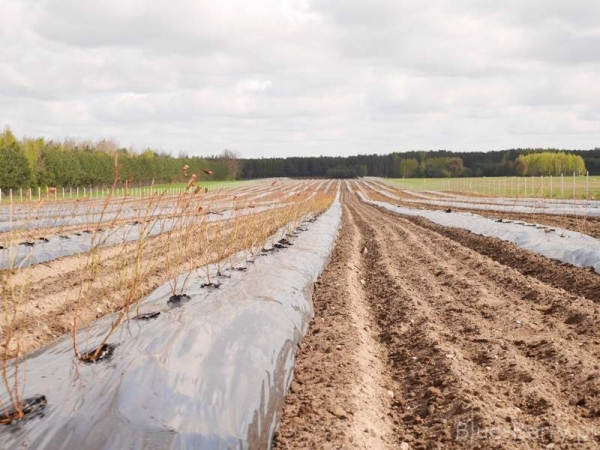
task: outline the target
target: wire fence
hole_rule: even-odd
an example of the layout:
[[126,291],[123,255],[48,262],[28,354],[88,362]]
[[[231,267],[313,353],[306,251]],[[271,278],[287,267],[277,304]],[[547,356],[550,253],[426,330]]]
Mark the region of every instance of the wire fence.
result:
[[407,189],[429,190],[468,193],[478,195],[484,195],[514,197],[559,198],[600,199],[600,176],[590,176],[588,172],[585,176],[572,175],[548,176],[498,177],[432,179],[394,179],[395,183],[401,187]]
[[[187,187],[187,183],[174,183],[176,184],[144,185],[138,185],[130,187],[120,187],[113,189],[107,186],[57,187],[45,187],[10,189],[0,189],[0,203],[6,203],[35,201],[39,201],[43,199],[58,200],[99,199],[104,198],[112,194],[114,198],[127,197],[145,197],[157,194],[178,195],[186,191]],[[198,182],[195,186],[207,191],[216,191],[228,188],[232,188],[253,182],[254,180],[231,180],[225,181]]]

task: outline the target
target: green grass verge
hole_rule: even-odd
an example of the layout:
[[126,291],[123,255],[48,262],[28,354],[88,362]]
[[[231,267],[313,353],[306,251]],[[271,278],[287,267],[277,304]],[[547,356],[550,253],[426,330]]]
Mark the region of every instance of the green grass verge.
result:
[[[56,197],[57,200],[70,200],[88,198],[96,199],[107,197],[111,189],[98,187],[62,188],[58,187]],[[2,190],[0,200],[0,204],[6,204],[11,202],[16,203],[41,200],[40,199],[48,199],[46,188],[35,188],[31,189],[15,189],[11,191]],[[165,191],[175,194],[185,190],[187,183],[168,183],[166,184],[156,184],[152,187],[149,185],[129,188],[128,193],[129,197],[137,197],[147,195],[151,192],[158,193]],[[226,181],[200,180],[194,184],[212,191],[228,188],[234,188],[263,181],[264,180],[230,180]],[[116,197],[121,197],[125,195],[125,189],[120,187],[116,192]]]

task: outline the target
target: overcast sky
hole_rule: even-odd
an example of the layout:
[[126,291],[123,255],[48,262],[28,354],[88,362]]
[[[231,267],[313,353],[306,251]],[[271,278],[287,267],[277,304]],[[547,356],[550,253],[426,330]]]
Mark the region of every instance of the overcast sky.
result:
[[88,139],[113,138],[123,146],[148,147],[203,156],[227,148],[239,150],[243,156],[340,155],[420,149],[487,150],[529,146],[572,148],[600,147],[600,0],[240,0],[138,1],[122,0],[0,0],[0,126],[9,125],[18,136],[74,137]]

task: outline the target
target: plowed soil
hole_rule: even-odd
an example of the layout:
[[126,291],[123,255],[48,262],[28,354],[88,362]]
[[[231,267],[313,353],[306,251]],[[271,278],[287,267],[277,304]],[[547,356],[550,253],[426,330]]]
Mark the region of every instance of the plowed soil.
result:
[[[559,215],[536,213],[529,213],[502,211],[495,210],[493,205],[488,204],[486,209],[477,209],[451,206],[451,210],[457,212],[468,212],[496,220],[515,221],[523,221],[583,233],[598,239],[600,236],[600,217],[575,215]],[[363,190],[367,191],[370,198],[401,206],[412,208],[420,208],[432,210],[447,210],[449,206],[432,205],[427,203],[414,202],[420,198],[412,196],[406,191],[401,191],[381,184],[375,183],[375,185],[386,189],[398,197],[412,200],[411,202],[407,202],[400,200],[396,200],[386,196],[382,192],[377,192],[362,185]],[[441,196],[437,199],[451,201],[453,200]],[[435,200],[435,194],[430,194]]]
[[329,448],[399,449],[472,448],[477,449],[600,448],[600,276],[589,271],[558,264],[498,241],[442,227],[420,219],[409,219],[359,202],[355,195],[346,192],[343,196],[344,211],[343,224],[330,265],[320,278],[314,297],[316,315],[298,355],[296,374],[275,443],[276,449]]

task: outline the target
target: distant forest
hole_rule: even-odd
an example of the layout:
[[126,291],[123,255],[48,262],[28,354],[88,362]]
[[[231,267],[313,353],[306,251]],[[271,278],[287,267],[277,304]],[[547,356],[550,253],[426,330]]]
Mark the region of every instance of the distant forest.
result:
[[[139,153],[118,146],[110,140],[102,140],[97,142],[65,140],[61,142],[47,141],[42,138],[26,138],[19,140],[7,129],[0,133],[0,189],[10,189],[53,186],[60,187],[110,186],[115,178],[115,155],[117,155],[120,186],[126,182],[131,186],[188,181],[190,174],[197,174],[201,179],[222,180],[233,179],[238,171],[238,161],[225,151],[219,156],[205,158],[184,156],[176,157],[149,149]],[[212,172],[212,175],[206,175],[204,170]]]
[[457,177],[547,175],[571,174],[575,172],[582,175],[589,171],[590,175],[600,175],[600,148],[583,150],[532,149],[522,148],[499,151],[482,152],[414,151],[384,155],[362,155],[346,157],[301,157],[250,159],[242,160],[240,177],[246,179],[272,177],[324,177],[347,178],[366,176],[374,176],[395,178],[426,177]]
[[[284,177],[301,178],[351,178],[363,176],[374,176],[400,178],[425,177],[510,176],[581,174],[600,175],[600,147],[592,150],[522,149],[486,152],[417,151],[384,155],[362,155],[346,157],[306,157],[241,159],[235,151],[224,150],[218,155],[207,157],[174,156],[150,149],[138,152],[123,148],[108,139],[96,142],[66,140],[59,142],[36,138],[18,139],[6,128],[0,135],[0,189],[9,189],[51,186],[61,187],[96,186],[108,186],[114,181],[114,158],[118,155],[119,183],[128,182],[130,186],[187,181],[190,173],[214,180]],[[211,171],[212,175],[205,175],[204,170]]]

